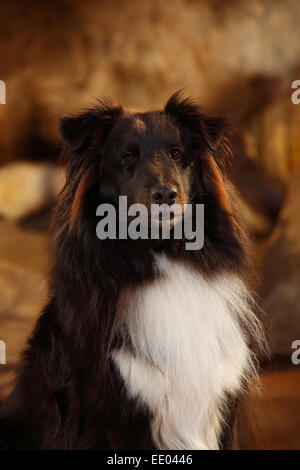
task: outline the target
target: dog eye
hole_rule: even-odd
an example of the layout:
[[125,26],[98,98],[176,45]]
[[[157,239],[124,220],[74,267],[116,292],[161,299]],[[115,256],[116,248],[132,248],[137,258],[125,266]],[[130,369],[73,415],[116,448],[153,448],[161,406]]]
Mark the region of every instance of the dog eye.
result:
[[181,155],[181,153],[179,149],[173,149],[170,153],[170,158],[175,161],[180,159]]
[[133,165],[137,159],[135,155],[133,154],[127,153],[129,154],[124,154],[122,158],[122,161],[126,167],[134,166]]

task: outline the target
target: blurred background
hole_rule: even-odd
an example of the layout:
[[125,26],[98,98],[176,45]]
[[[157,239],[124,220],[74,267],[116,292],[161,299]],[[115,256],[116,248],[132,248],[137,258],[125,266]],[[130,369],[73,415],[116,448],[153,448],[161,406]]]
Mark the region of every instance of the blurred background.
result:
[[61,144],[58,134],[59,117],[94,105],[96,96],[110,95],[115,102],[141,108],[160,107],[176,89],[186,87],[185,94],[194,96],[208,112],[226,116],[235,129],[232,141],[234,156],[232,165],[227,170],[230,180],[237,187],[239,202],[248,225],[254,248],[255,263],[260,279],[257,286],[261,307],[267,312],[271,357],[263,366],[261,395],[252,399],[249,428],[256,434],[257,449],[300,449],[300,366],[292,362],[292,342],[300,338],[300,106],[292,103],[292,82],[300,78],[300,1],[295,0],[176,0],[163,2],[158,0],[43,0],[12,0],[0,3],[0,79],[6,83],[6,104],[0,104],[0,339],[6,342],[7,365],[0,365],[0,402],[10,392],[15,371],[20,359],[20,354],[46,296],[45,289],[48,265],[48,230],[52,207],[64,180],[64,171],[59,162]]

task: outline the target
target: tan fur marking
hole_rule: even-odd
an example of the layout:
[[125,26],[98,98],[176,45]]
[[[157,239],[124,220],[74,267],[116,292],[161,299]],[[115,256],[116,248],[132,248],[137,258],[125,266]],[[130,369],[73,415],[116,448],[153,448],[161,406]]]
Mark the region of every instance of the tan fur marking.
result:
[[138,118],[137,117],[134,121],[134,125],[137,130],[142,134],[144,134],[146,130],[146,127],[145,122]]
[[73,228],[80,214],[82,202],[82,197],[85,191],[87,184],[88,177],[88,173],[85,173],[81,179],[76,192],[73,204],[72,203],[71,214],[71,221],[70,225],[72,229]]

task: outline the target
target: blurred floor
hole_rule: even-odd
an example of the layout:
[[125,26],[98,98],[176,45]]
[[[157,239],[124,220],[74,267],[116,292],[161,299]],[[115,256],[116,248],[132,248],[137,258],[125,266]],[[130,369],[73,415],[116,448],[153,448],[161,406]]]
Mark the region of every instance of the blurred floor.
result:
[[262,395],[253,400],[250,407],[250,420],[251,432],[255,435],[256,449],[267,449],[265,450],[280,449],[287,450],[300,449],[300,365],[286,370],[263,373],[261,377],[262,391]]
[[47,214],[40,214],[23,223],[17,224],[0,218],[0,339],[6,342],[6,365],[0,365],[0,403],[11,390],[11,384],[23,349],[44,301],[46,292],[45,283],[47,268],[47,238],[46,231],[48,218]]
[[[45,274],[47,267],[47,240],[48,214],[43,214],[33,218],[25,223],[17,225],[0,219],[0,338],[7,342],[7,365],[0,365],[0,403],[10,391],[13,378],[26,339],[30,333],[44,301],[46,292],[45,283]],[[290,361],[285,360],[277,369],[262,373],[262,394],[254,399],[250,404],[250,431],[254,433],[257,449],[300,449],[300,366],[291,366]]]

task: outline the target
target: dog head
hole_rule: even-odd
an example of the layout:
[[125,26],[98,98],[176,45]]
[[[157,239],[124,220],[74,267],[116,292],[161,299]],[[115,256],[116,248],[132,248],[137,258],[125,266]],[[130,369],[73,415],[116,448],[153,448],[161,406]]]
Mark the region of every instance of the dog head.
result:
[[121,106],[114,106],[108,101],[102,103],[96,108],[78,116],[63,118],[61,125],[61,132],[69,150],[69,164],[72,171],[74,194],[72,206],[72,223],[74,224],[82,213],[86,193],[93,188],[96,203],[103,201],[117,204],[119,196],[127,196],[129,205],[140,203],[147,207],[149,215],[151,204],[178,204],[184,213],[184,205],[193,202],[205,202],[203,198],[210,192],[210,202],[217,198],[224,208],[227,204],[226,194],[223,189],[219,169],[227,148],[227,142],[225,136],[225,123],[222,119],[207,117],[195,102],[182,96],[181,92],[176,92],[168,101],[162,110],[145,112],[124,110]]

